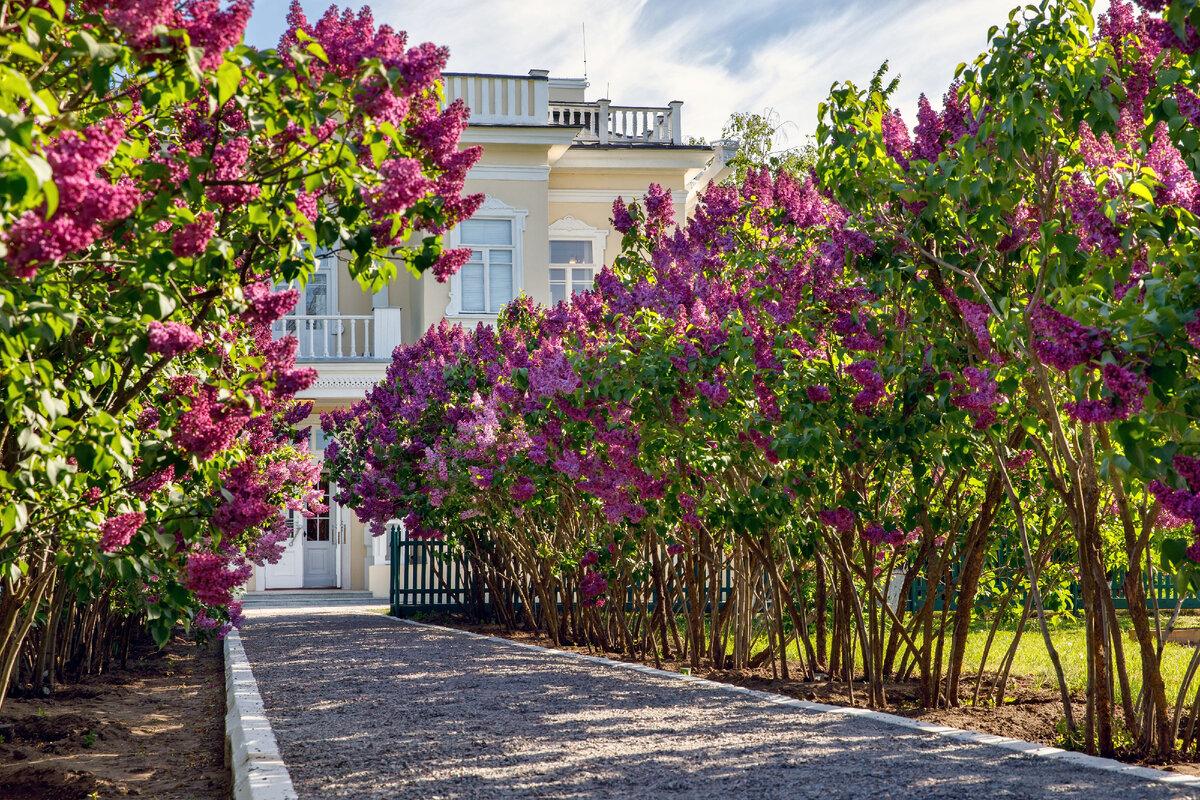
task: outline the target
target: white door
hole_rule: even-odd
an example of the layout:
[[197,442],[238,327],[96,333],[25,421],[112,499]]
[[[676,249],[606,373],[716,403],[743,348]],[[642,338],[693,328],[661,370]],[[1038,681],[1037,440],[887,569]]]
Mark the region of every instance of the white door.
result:
[[279,560],[275,564],[266,563],[262,569],[263,582],[262,589],[286,589],[301,588],[303,584],[303,568],[304,556],[302,531],[297,521],[304,519],[294,512],[289,512],[289,520],[292,524],[292,533]]
[[337,583],[336,533],[334,523],[336,518],[328,483],[326,489],[326,497],[322,500],[328,507],[326,511],[313,517],[304,519],[303,550],[303,587],[308,588],[334,587]]

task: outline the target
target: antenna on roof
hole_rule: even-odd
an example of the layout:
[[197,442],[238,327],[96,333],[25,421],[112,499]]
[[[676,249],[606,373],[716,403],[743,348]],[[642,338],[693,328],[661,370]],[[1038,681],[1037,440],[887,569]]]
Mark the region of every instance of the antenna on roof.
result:
[[583,76],[586,85],[587,75],[586,39],[586,22],[581,22],[582,37],[583,43]]

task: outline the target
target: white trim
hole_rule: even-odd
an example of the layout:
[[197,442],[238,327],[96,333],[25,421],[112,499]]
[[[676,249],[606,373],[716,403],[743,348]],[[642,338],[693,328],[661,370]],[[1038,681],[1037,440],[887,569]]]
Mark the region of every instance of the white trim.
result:
[[[298,399],[342,400],[352,403],[362,399],[368,390],[384,378],[391,361],[363,361],[320,362],[318,379],[311,387],[296,394]],[[301,362],[310,365],[316,362]]]
[[[627,202],[640,199],[648,190],[648,186],[620,190],[610,189],[548,189],[548,202],[553,203],[603,203],[610,204],[620,196]],[[672,191],[673,199],[677,192]]]
[[682,147],[668,145],[654,146],[633,146],[614,149],[583,146],[572,147],[555,166],[560,169],[579,170],[598,170],[608,174],[612,171],[614,158],[619,158],[623,169],[645,171],[703,169],[713,157],[713,152],[710,148]]
[[224,641],[227,713],[225,717],[226,739],[233,780],[232,797],[236,800],[295,800],[297,795],[286,765],[282,758],[255,679],[243,647],[239,631],[235,629],[229,632]]
[[[523,243],[526,218],[530,211],[512,206],[491,195],[485,195],[485,200],[471,219],[498,219],[511,221],[513,228],[513,300],[524,292],[524,276]],[[464,312],[461,308],[461,277],[456,273],[450,280],[449,297],[445,312],[447,318],[481,318],[491,321],[496,320],[496,315],[476,312]],[[449,248],[456,248],[460,246],[460,231],[457,225],[449,234]]]
[[532,181],[537,182],[548,181],[550,170],[550,166],[510,165],[503,165],[477,164],[469,170],[467,176],[467,180],[493,180]]
[[500,143],[554,145],[556,144],[569,145],[573,143],[578,129],[569,127],[549,126],[544,124],[526,125],[487,125],[481,121],[475,121],[460,135],[460,142],[464,144],[477,144]]

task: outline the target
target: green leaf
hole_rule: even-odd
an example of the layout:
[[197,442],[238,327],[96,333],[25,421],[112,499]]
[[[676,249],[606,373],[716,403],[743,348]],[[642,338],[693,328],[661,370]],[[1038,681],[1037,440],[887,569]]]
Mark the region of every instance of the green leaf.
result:
[[45,219],[49,220],[54,214],[59,204],[59,194],[57,186],[53,181],[46,181],[42,186],[46,204]]
[[1180,564],[1186,560],[1186,553],[1189,543],[1187,539],[1171,537],[1163,541],[1160,552],[1160,565],[1164,572],[1175,574]]
[[1140,181],[1134,181],[1128,186],[1130,193],[1150,203],[1154,202],[1153,194],[1147,186]]
[[224,106],[227,101],[236,94],[242,78],[242,70],[237,64],[230,61],[224,61],[217,70],[218,98],[218,106]]
[[9,50],[14,54],[35,62],[39,64],[43,62],[42,56],[35,50],[23,41],[17,40],[10,40],[8,43]]

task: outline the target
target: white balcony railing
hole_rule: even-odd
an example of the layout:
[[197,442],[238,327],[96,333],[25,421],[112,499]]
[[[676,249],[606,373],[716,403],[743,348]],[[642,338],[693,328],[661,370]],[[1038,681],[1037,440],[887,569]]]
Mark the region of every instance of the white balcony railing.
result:
[[674,101],[665,107],[613,106],[607,99],[594,102],[573,103],[550,102],[548,112],[548,124],[572,126],[581,129],[576,140],[603,144],[683,144],[681,129],[681,101]]
[[401,343],[400,308],[375,308],[372,315],[288,315],[275,322],[272,327],[273,337],[280,338],[290,333],[298,339],[297,359],[301,361],[318,360],[340,360],[389,359],[394,348]]
[[471,111],[470,121],[475,124],[526,125],[544,125],[548,98],[548,82],[545,70],[533,70],[529,76],[519,76],[448,73],[443,74],[446,103],[461,98]]
[[682,145],[681,101],[674,101],[663,107],[618,106],[605,99],[593,102],[550,100],[548,72],[544,70],[531,70],[527,76],[450,73],[443,74],[446,103],[461,98],[471,110],[470,123],[478,125],[551,125],[578,128],[577,141],[602,144],[659,144]]

